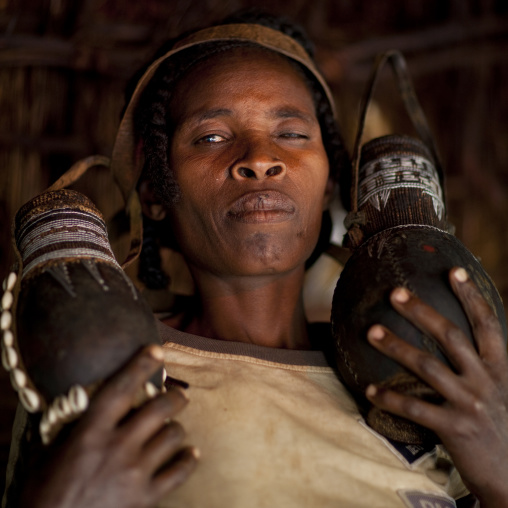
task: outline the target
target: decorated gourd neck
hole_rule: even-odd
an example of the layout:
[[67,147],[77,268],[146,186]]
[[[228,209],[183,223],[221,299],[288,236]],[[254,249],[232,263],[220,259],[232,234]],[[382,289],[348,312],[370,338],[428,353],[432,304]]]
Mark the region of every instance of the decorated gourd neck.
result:
[[358,209],[363,219],[360,225],[363,235],[363,242],[375,234],[386,229],[403,225],[429,225],[445,231],[449,231],[443,193],[438,172],[429,151],[421,141],[403,135],[387,135],[370,141],[362,147],[359,172],[358,189]]
[[63,189],[42,194],[33,199],[18,211],[15,221],[15,235],[16,245],[21,257],[23,265],[22,278],[28,276],[35,268],[44,269],[53,262],[79,258],[108,262],[121,270],[110,247],[106,226],[101,213],[86,196],[71,190]]

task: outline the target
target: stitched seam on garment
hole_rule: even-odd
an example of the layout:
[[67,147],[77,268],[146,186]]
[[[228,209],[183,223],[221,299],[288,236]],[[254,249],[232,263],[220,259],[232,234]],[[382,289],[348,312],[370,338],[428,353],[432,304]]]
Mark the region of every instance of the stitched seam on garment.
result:
[[173,349],[187,353],[198,357],[220,359],[227,360],[242,361],[248,363],[265,366],[300,372],[324,373],[331,372],[331,367],[325,367],[288,364],[270,361],[243,355],[232,354],[204,351],[174,343],[169,342],[162,345],[164,349]]

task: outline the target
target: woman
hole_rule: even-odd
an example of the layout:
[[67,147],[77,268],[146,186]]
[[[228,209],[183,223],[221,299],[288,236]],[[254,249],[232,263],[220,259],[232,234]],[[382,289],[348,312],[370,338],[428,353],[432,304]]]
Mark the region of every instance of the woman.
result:
[[[25,489],[24,504],[38,507],[315,506],[454,506],[454,499],[468,494],[444,449],[422,450],[416,460],[404,458],[395,447],[365,426],[354,403],[327,364],[320,348],[327,336],[322,327],[307,325],[301,294],[306,264],[318,243],[323,213],[331,197],[341,148],[331,119],[332,104],[324,82],[301,46],[291,38],[260,24],[232,25],[194,34],[152,68],[127,111],[114,152],[114,169],[127,196],[140,175],[139,148],[143,145],[145,165],[139,189],[144,213],[149,219],[169,221],[174,241],[186,261],[195,285],[194,303],[160,323],[163,349],[147,348],[106,385],[68,437],[52,450],[54,457],[40,477]],[[432,384],[447,400],[439,407],[370,386],[366,394],[373,403],[429,427],[438,434],[470,491],[480,500],[482,507],[507,505],[505,474],[508,470],[508,369],[499,324],[463,269],[454,269],[449,279],[469,316],[477,339],[478,355],[456,328],[405,290],[394,291],[391,303],[404,316],[438,338],[456,366],[458,375],[377,325],[368,332],[372,344]],[[132,395],[164,361],[170,376],[190,387],[186,390],[172,389],[131,413]],[[138,138],[131,137],[133,115],[138,119]],[[185,445],[183,428],[195,449]],[[193,472],[200,449],[202,462]]]

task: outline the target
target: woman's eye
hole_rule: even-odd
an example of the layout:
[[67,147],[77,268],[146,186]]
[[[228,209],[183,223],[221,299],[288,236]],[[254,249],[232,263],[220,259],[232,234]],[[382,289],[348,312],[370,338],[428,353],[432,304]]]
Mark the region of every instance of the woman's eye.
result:
[[212,144],[219,143],[225,141],[225,137],[218,134],[209,134],[197,140],[197,144]]
[[288,139],[308,139],[308,136],[302,133],[294,132],[285,132],[281,134],[280,133],[280,137]]

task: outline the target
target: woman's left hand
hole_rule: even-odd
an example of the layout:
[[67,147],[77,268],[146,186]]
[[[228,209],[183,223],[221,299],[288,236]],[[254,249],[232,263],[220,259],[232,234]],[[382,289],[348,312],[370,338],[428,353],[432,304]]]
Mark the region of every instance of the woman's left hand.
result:
[[391,303],[400,314],[438,341],[456,371],[451,369],[429,353],[413,347],[380,325],[373,326],[368,333],[369,342],[380,351],[412,371],[436,390],[446,400],[442,405],[436,405],[391,391],[369,386],[366,393],[369,400],[377,406],[429,428],[436,433],[451,456],[467,487],[480,501],[482,507],[508,507],[508,357],[499,320],[463,268],[455,268],[450,273],[450,282],[469,319],[476,344],[476,348],[459,328],[405,289],[395,289],[391,296]]

